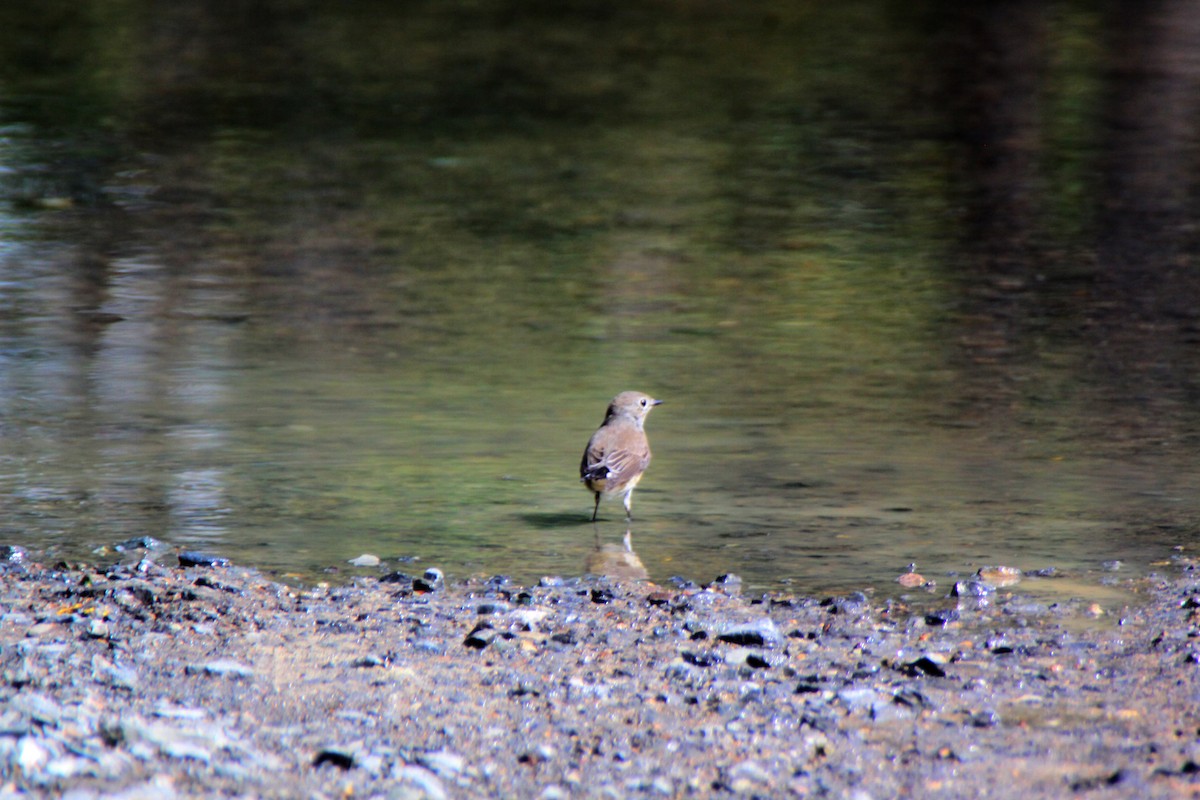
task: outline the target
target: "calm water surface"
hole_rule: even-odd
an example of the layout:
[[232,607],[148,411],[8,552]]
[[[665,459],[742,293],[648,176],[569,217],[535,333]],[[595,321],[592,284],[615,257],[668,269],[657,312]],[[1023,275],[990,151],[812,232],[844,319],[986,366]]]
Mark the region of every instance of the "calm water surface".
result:
[[1200,25],[1196,11],[1099,13],[1082,3],[1013,3],[1003,15],[945,7],[918,14],[893,3],[636,5],[599,11],[586,4],[356,5],[350,10],[304,1],[264,5],[239,17],[203,2],[172,11],[137,3],[2,12],[0,92],[0,539],[61,557],[81,557],[140,534],[310,580],[364,552],[440,566],[451,576],[579,574],[597,544],[616,545],[628,529],[615,501],[590,525],[591,499],[577,481],[578,456],[612,394],[636,388],[667,400],[648,422],[656,460],[634,497],[633,548],[654,580],[739,573],[751,586],[813,592],[890,586],[910,562],[940,582],[988,563],[1105,576],[1104,562],[1122,560],[1126,576],[1200,543],[1195,204],[1199,72],[1187,55]]

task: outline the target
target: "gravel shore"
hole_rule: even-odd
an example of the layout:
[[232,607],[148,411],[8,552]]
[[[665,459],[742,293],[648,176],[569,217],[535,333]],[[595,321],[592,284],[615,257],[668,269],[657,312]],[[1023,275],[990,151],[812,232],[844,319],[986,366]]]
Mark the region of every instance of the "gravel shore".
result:
[[0,795],[84,798],[279,797],[475,798],[674,797],[1089,797],[1169,798],[1200,795],[1200,567],[1180,556],[1136,587],[1138,603],[1100,613],[1084,603],[1043,604],[988,574],[937,593],[877,602],[861,594],[829,598],[743,595],[735,577],[704,587],[591,578],[553,579],[523,587],[501,578],[448,585],[436,570],[414,576],[384,572],[343,585],[297,588],[204,556],[128,559],[118,566],[42,565],[11,547],[0,571]]

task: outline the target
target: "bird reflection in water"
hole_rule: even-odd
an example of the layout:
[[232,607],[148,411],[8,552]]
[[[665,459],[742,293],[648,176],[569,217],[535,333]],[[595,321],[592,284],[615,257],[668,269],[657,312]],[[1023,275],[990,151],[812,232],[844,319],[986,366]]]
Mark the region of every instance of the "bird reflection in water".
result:
[[650,576],[637,554],[633,551],[631,543],[631,530],[627,529],[621,544],[610,543],[602,544],[597,530],[595,549],[588,554],[584,564],[585,573],[625,580],[645,580]]

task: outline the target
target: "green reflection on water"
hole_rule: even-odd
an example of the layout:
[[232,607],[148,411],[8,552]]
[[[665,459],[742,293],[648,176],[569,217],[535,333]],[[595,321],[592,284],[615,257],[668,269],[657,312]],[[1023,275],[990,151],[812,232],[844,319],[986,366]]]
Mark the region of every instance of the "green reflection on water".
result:
[[[134,2],[38,32],[60,44],[59,61],[5,64],[15,99],[2,106],[24,126],[13,171],[0,182],[11,207],[3,226],[24,244],[0,253],[7,288],[2,335],[7,534],[82,550],[145,533],[307,576],[363,552],[418,556],[455,574],[505,572],[524,578],[580,571],[597,538],[576,470],[583,445],[616,391],[640,388],[668,401],[648,424],[656,460],[636,496],[632,544],[654,579],[739,572],[758,586],[792,579],[805,590],[887,583],[915,559],[925,573],[993,564],[1082,567],[1175,543],[1192,510],[1190,415],[1172,396],[1148,433],[1092,377],[1073,286],[1050,285],[1027,305],[971,304],[971,290],[989,283],[962,231],[971,174],[931,85],[947,81],[929,19],[866,3],[609,9],[483,4],[354,10],[285,3],[229,20],[201,6],[150,18]],[[1046,76],[1051,120],[1039,153],[1052,177],[1027,189],[1050,212],[1005,238],[982,249],[1048,236],[1063,255],[1045,270],[1051,279],[1088,270],[1086,197],[1099,99],[1096,19],[1072,8],[1049,23],[1064,46]],[[616,507],[604,507],[599,537],[612,544],[626,531]],[[55,166],[59,150],[89,156],[73,167]],[[995,285],[1033,285],[1024,271]]]

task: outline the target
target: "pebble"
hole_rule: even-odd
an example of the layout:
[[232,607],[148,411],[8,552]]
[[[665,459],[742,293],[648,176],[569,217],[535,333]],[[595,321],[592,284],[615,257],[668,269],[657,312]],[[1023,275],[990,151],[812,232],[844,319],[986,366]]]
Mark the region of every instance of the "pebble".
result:
[[1014,598],[1003,607],[1002,612],[1005,616],[1034,617],[1044,616],[1050,613],[1051,607],[1045,604],[1032,599]]
[[28,561],[28,552],[26,548],[14,545],[0,545],[0,561],[12,564],[22,564]]
[[1021,569],[1005,566],[987,566],[981,568],[976,572],[976,576],[979,580],[992,587],[1000,588],[1014,585],[1020,581],[1022,577]]
[[743,581],[740,577],[734,574],[724,574],[715,579],[712,585],[713,589],[720,591],[728,595],[738,595],[742,592]]
[[451,777],[462,773],[466,764],[466,759],[459,754],[444,750],[425,752],[416,759],[420,765],[430,770],[441,777]]
[[437,655],[441,655],[445,653],[447,648],[441,640],[436,638],[421,638],[412,642],[412,647],[414,651],[422,652]]
[[566,680],[567,696],[571,700],[582,698],[593,701],[607,701],[611,695],[611,688],[605,683],[587,681],[577,676],[572,676]]
[[987,598],[995,592],[995,588],[987,583],[979,580],[968,580],[955,582],[951,594],[952,597],[981,599],[982,598]]
[[945,657],[937,653],[926,653],[904,665],[910,675],[923,674],[934,677],[946,677],[945,668],[947,661]]
[[137,670],[130,666],[114,663],[99,655],[92,657],[92,673],[95,680],[117,688],[131,690],[138,688],[139,682],[139,676]]
[[386,658],[372,654],[368,654],[352,661],[350,666],[361,668],[372,668],[385,666],[388,663]]
[[943,626],[958,621],[961,617],[960,612],[956,609],[939,609],[927,613],[924,617],[925,624],[932,627]]
[[185,670],[190,674],[196,674],[200,673],[222,677],[245,678],[253,677],[254,673],[252,668],[237,661],[226,659],[220,659],[197,665],[188,665]]
[[590,593],[591,602],[597,604],[606,604],[610,603],[615,599],[615,595],[612,589],[606,586],[600,586],[592,589]]
[[365,568],[372,567],[378,567],[382,563],[382,559],[376,555],[365,553],[347,561],[352,566]]
[[828,606],[830,613],[851,615],[856,616],[863,614],[870,610],[870,600],[864,592],[853,592],[846,596],[827,599],[823,604]]
[[384,758],[383,754],[375,752],[369,752],[358,757],[355,761],[355,768],[373,776],[379,776],[383,774],[386,759]]
[[665,669],[665,676],[669,680],[681,682],[687,685],[693,685],[700,681],[699,671],[691,661],[687,659],[686,654],[679,659],[668,664]]
[[130,743],[131,752],[145,760],[153,757],[154,751],[168,758],[199,761],[206,764],[212,761],[215,753],[238,749],[236,738],[229,735],[222,724],[188,720],[184,728],[169,720],[146,720],[140,717],[122,718],[120,736]]
[[837,699],[853,713],[859,713],[867,711],[883,700],[884,695],[875,689],[866,687],[850,687],[837,692]]
[[[745,599],[724,591],[681,589],[650,603],[644,587],[571,579],[521,592],[509,579],[474,580],[467,591],[445,585],[441,574],[417,578],[438,595],[413,596],[401,586],[362,576],[351,586],[298,591],[236,576],[156,567],[144,576],[124,568],[73,572],[40,597],[9,585],[0,656],[0,800],[10,792],[88,800],[170,800],[200,785],[214,794],[435,799],[450,796],[593,797],[710,795],[785,796],[797,788],[810,796],[891,796],[887,757],[898,729],[920,732],[923,751],[946,762],[929,770],[924,793],[940,794],[957,762],[975,758],[1004,769],[1010,741],[1033,737],[1033,747],[1046,747],[1044,730],[1009,730],[1031,708],[1072,702],[1084,686],[1087,702],[1110,702],[1124,671],[1179,668],[1185,682],[1197,671],[1191,621],[1172,628],[1200,603],[1195,582],[1176,590],[1156,625],[1157,645],[1142,647],[1146,619],[1134,608],[1120,642],[1059,631],[1053,621],[1012,619],[1025,600],[1003,593],[993,609],[939,609],[931,598],[887,602],[872,610],[865,593],[830,601]],[[1170,792],[1169,777],[1190,781],[1200,757],[1173,739],[1144,773],[1149,797]],[[230,685],[204,676],[277,681],[280,700],[295,707],[278,707],[254,685]],[[1108,754],[1128,747],[1120,732],[1104,725],[1088,745]],[[1148,735],[1138,729],[1135,747],[1157,744],[1146,714]],[[1127,683],[1140,695],[1119,708],[1144,700],[1149,685],[1139,679]],[[54,614],[84,599],[97,611]],[[1060,615],[1086,614],[1086,603],[1071,601]],[[458,645],[481,640],[480,654]],[[887,735],[875,732],[887,722],[899,723]],[[962,786],[979,788],[964,771]]]
[[48,696],[34,692],[23,692],[8,700],[9,708],[28,717],[39,724],[49,726],[57,726],[65,713],[62,706]]
[[681,652],[681,658],[686,663],[698,667],[711,667],[719,665],[722,661],[720,655],[714,652],[708,651],[688,651],[686,650]]
[[426,593],[438,591],[444,587],[444,575],[440,569],[434,568],[430,568],[425,570],[421,577],[414,579],[413,584],[414,591]]
[[168,703],[161,703],[154,708],[154,715],[159,717],[171,719],[198,720],[206,718],[209,714],[204,708],[174,706]]
[[521,608],[510,611],[510,618],[527,629],[531,629],[538,624],[550,616],[550,612],[544,609]]
[[468,634],[462,643],[467,647],[471,649],[480,650],[491,644],[496,638],[497,634],[492,625],[485,622],[477,625]]
[[489,601],[478,604],[475,610],[477,615],[484,616],[500,614],[507,612],[510,608],[506,603],[493,601]]
[[30,726],[28,719],[25,716],[14,709],[8,708],[0,713],[0,737],[12,737],[16,738],[29,732]]
[[17,741],[13,762],[24,775],[29,776],[38,772],[47,764],[52,756],[51,752],[43,743],[33,736],[24,736]]
[[49,622],[41,622],[31,626],[26,630],[26,635],[32,637],[40,637],[52,635],[60,631],[61,627],[59,623]]
[[716,638],[723,642],[750,647],[756,647],[777,648],[783,645],[783,637],[774,621],[767,616],[748,623],[730,625],[717,634]]
[[212,568],[219,567],[228,567],[232,564],[229,559],[204,553],[197,551],[185,551],[178,554],[178,560],[181,567],[208,567]]
[[437,775],[421,766],[403,766],[396,771],[394,777],[396,781],[409,784],[404,789],[415,789],[416,793],[408,792],[401,794],[402,798],[417,800],[446,800],[446,790]]
[[745,666],[752,669],[768,668],[771,664],[765,660],[757,650],[739,646],[729,648],[718,655],[720,661],[729,666]]
[[757,762],[752,760],[746,760],[734,765],[729,771],[728,779],[731,788],[735,793],[742,794],[749,793],[760,787],[770,785],[773,777]]
[[314,767],[319,768],[328,765],[336,767],[346,771],[350,769],[355,765],[355,760],[353,754],[339,749],[327,748],[320,750],[314,758],[312,763]]
[[154,537],[143,535],[128,539],[114,546],[114,550],[121,552],[138,549],[151,550],[163,550],[167,548],[167,545]]
[[971,713],[967,720],[968,724],[976,728],[982,728],[993,727],[1000,724],[1001,721],[999,715],[993,710],[987,709]]
[[658,794],[670,797],[676,794],[675,784],[669,779],[660,776],[653,779],[648,788]]

